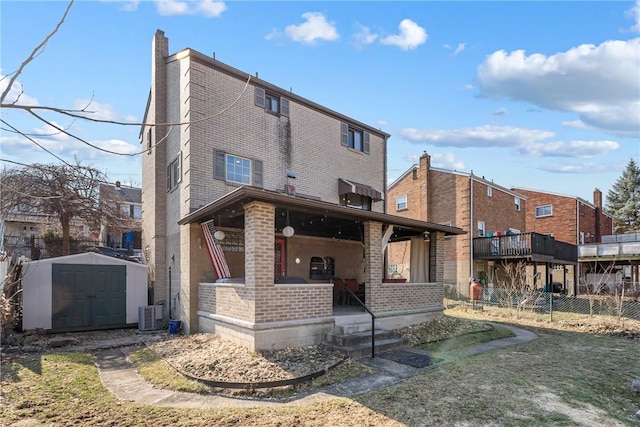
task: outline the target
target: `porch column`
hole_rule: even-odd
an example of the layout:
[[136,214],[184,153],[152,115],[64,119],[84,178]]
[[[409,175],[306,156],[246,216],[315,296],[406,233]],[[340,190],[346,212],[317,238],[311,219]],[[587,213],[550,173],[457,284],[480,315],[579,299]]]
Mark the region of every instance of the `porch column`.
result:
[[377,295],[376,289],[381,286],[383,277],[383,256],[381,251],[382,233],[382,223],[371,221],[364,221],[364,228],[365,264],[365,270],[364,274],[366,286],[365,298],[365,302],[372,310],[375,305],[375,300],[374,296]]
[[248,298],[254,302],[254,310],[250,317],[252,322],[260,322],[262,308],[268,297],[267,288],[274,288],[274,240],[275,218],[275,209],[273,205],[255,201],[244,206],[245,218],[245,284]]
[[441,232],[432,232],[431,235],[429,253],[429,281],[431,282],[444,283],[444,263],[445,261],[444,254],[445,234]]

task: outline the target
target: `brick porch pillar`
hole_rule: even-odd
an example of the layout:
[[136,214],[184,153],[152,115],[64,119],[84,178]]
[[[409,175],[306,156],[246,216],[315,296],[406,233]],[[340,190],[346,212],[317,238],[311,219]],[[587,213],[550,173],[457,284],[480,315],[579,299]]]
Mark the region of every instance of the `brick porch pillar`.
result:
[[380,294],[379,290],[381,286],[383,277],[383,258],[381,250],[382,236],[382,222],[366,221],[364,224],[365,265],[365,278],[366,288],[365,295],[366,299],[365,303],[373,310],[375,310],[376,302],[376,296]]
[[261,307],[264,307],[269,297],[269,288],[274,289],[274,240],[275,218],[275,207],[270,204],[259,202],[252,202],[244,206],[245,218],[245,282],[247,297],[254,300],[254,312],[251,317],[252,322],[261,322]]

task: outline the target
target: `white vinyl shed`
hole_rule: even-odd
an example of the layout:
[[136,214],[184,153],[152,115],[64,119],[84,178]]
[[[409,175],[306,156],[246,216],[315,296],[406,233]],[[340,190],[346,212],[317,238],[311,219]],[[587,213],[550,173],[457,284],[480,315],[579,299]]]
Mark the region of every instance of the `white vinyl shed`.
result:
[[23,265],[23,330],[43,329],[54,332],[62,332],[114,328],[130,326],[138,323],[138,307],[147,306],[148,296],[148,268],[144,265],[95,253],[90,252],[80,254],[28,262]]

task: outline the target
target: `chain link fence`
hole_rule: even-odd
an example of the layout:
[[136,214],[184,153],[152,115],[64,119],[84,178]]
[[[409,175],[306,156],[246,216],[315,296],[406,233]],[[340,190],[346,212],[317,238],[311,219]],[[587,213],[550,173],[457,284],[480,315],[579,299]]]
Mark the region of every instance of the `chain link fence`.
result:
[[640,320],[640,299],[637,295],[627,296],[621,294],[568,296],[564,294],[539,291],[518,292],[497,288],[482,288],[481,298],[475,299],[460,295],[456,290],[445,287],[445,306],[462,302],[470,304],[472,308],[481,309],[487,306],[501,308],[517,316],[534,315],[538,317],[542,316],[551,321],[562,320],[575,315],[607,316]]

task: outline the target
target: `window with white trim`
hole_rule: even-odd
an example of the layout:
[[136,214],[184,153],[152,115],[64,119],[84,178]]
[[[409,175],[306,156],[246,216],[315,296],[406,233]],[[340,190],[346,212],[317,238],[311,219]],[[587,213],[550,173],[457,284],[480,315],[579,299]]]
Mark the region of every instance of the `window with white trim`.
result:
[[546,205],[542,205],[535,208],[535,216],[536,218],[543,217],[552,216],[552,207],[551,203]]
[[407,209],[408,207],[408,200],[407,195],[396,196],[396,209],[397,211]]
[[168,166],[167,164],[167,191],[171,191],[177,187],[182,180],[182,153],[180,152],[176,158],[174,158]]
[[263,184],[263,162],[260,160],[247,158],[235,155],[219,150],[214,150],[214,178],[231,183],[243,185],[251,185],[262,188]]
[[492,197],[492,187],[488,186],[487,189],[487,195],[488,197]]
[[486,228],[485,223],[484,221],[478,221],[477,223],[478,231],[477,229],[477,234],[479,237],[483,237],[487,234],[485,232]]
[[514,202],[516,212],[521,210],[521,199],[518,197],[514,197]]

